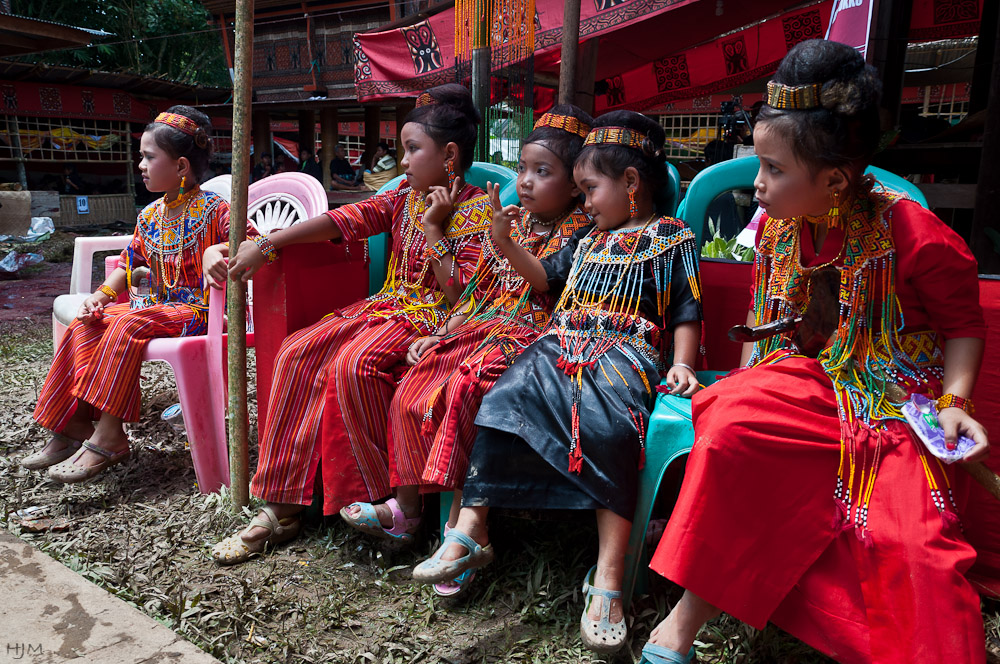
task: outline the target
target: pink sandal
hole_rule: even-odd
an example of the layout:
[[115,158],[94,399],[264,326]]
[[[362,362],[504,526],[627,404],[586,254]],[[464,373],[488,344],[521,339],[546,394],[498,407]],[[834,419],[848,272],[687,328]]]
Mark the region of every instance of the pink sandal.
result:
[[[384,504],[391,510],[393,526],[389,528],[382,526],[376,511],[375,507],[372,503],[356,502],[345,507],[340,510],[341,517],[352,527],[368,534],[379,538],[407,542],[412,540],[414,533],[421,523],[422,517],[407,518],[395,498],[390,498]],[[360,513],[353,517],[349,512],[355,505],[360,509]]]

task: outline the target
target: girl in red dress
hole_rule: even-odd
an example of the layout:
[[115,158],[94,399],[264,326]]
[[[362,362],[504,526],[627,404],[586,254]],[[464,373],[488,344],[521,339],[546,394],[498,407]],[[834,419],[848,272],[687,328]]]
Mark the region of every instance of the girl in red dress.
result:
[[[197,184],[207,169],[211,154],[209,117],[189,106],[173,106],[147,126],[140,140],[140,168],[147,190],[164,192],[164,196],[145,207],[139,215],[132,243],[122,252],[118,267],[83,304],[59,345],[33,414],[37,422],[54,433],[44,448],[22,460],[22,465],[30,469],[49,469],[49,477],[65,484],[86,480],[127,459],[131,451],[122,423],[138,421],[140,412],[139,374],[144,350],[150,339],[204,334],[207,327],[207,295],[204,276],[224,274],[229,221],[229,204],[215,193],[202,191]],[[150,271],[150,293],[137,296],[129,286],[133,272],[141,267]],[[129,303],[116,304],[119,294],[129,292]],[[256,235],[256,230],[248,228],[248,235]]]
[[406,350],[415,340],[438,329],[472,277],[493,214],[489,199],[481,189],[464,183],[461,175],[471,166],[479,115],[466,88],[452,83],[421,94],[401,129],[406,180],[395,190],[332,211],[241,245],[229,271],[230,277],[247,279],[285,245],[321,241],[359,240],[384,232],[392,232],[392,252],[385,284],[379,293],[331,314],[314,325],[290,335],[282,343],[275,361],[273,386],[266,423],[259,433],[258,467],[250,486],[252,493],[268,502],[248,528],[217,544],[212,556],[223,564],[239,563],[263,551],[265,547],[294,537],[299,531],[298,513],[311,502],[316,471],[323,462],[324,512],[330,515],[352,501],[379,499],[390,492],[386,465],[386,427],[388,407],[405,366]]
[[839,272],[839,326],[817,359],[798,354],[789,336],[771,337],[744,351],[749,366],[696,395],[692,406],[695,438],[680,496],[650,567],[686,589],[681,600],[653,632],[640,660],[648,664],[692,661],[694,640],[703,623],[724,611],[760,630],[768,620],[841,662],[984,662],[984,635],[978,595],[964,576],[976,555],[961,533],[957,512],[968,477],[930,455],[902,419],[899,406],[914,392],[939,397],[940,422],[951,442],[959,432],[977,441],[964,460],[979,460],[989,453],[986,432],[972,417],[971,395],[982,355],[985,329],[979,304],[976,263],[961,238],[929,212],[862,175],[879,141],[878,78],[855,50],[835,42],[812,40],[793,47],[775,74],[754,133],[760,168],[754,188],[767,215],[758,234],[753,311],[747,324],[761,324],[801,313],[809,302],[809,274],[824,267]]

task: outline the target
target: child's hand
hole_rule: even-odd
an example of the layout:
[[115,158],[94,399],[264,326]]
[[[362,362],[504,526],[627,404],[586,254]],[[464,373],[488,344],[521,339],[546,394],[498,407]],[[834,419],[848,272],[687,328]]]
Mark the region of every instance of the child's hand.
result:
[[458,197],[464,186],[462,178],[456,177],[450,189],[442,186],[431,186],[425,199],[426,205],[421,221],[425,231],[430,227],[436,227],[443,232],[446,225],[453,213]]
[[418,339],[412,343],[408,349],[406,359],[408,365],[413,366],[417,363],[424,352],[438,344],[441,337],[438,335],[429,335]]
[[223,290],[228,274],[228,246],[225,244],[219,244],[208,247],[205,252],[203,258],[203,264],[204,276],[210,287],[219,290]]
[[517,205],[502,206],[499,197],[499,193],[500,187],[499,183],[487,182],[486,190],[490,197],[492,206],[494,211],[491,227],[491,234],[495,244],[500,245],[510,239],[511,229],[511,225],[517,218],[519,214],[519,209]]
[[76,318],[85,324],[89,324],[103,317],[105,305],[110,303],[110,298],[102,292],[98,292],[87,297],[81,305],[78,311]]
[[695,373],[686,367],[674,364],[669,370],[666,377],[666,384],[670,389],[669,394],[676,395],[689,398],[700,389],[697,377]]
[[228,277],[233,280],[241,280],[247,283],[251,278],[265,263],[266,259],[261,250],[256,243],[251,240],[244,240],[240,245],[235,257],[228,261]]
[[989,456],[990,448],[986,429],[970,415],[962,409],[954,407],[945,407],[938,413],[938,420],[944,432],[946,443],[956,443],[958,435],[963,435],[973,439],[977,443],[960,461],[969,462],[983,461]]

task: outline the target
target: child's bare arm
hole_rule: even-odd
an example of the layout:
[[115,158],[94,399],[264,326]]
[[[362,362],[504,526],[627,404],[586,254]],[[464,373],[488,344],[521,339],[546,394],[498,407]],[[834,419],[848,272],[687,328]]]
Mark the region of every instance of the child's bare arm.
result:
[[86,298],[78,310],[77,318],[86,324],[90,323],[102,317],[106,306],[113,303],[116,298],[112,298],[104,289],[110,290],[118,294],[122,293],[127,287],[126,273],[123,268],[116,268],[95,292]]
[[[745,367],[749,362],[753,352],[754,346],[754,342],[743,343],[741,353],[740,366]],[[752,309],[747,313],[746,325],[750,327],[756,325],[756,318],[753,310]]]
[[548,279],[544,268],[538,259],[511,239],[510,234],[511,223],[516,219],[519,211],[518,207],[514,205],[502,207],[499,198],[499,184],[487,183],[487,188],[494,211],[493,222],[491,226],[491,236],[498,249],[505,255],[512,268],[525,278],[534,290],[538,292],[547,292],[549,288]]
[[[964,337],[949,339],[945,342],[945,354],[943,388],[943,393],[965,398],[970,398],[978,375],[984,350],[984,341],[978,338]],[[957,407],[947,407],[940,410],[939,419],[947,441],[954,442],[959,434],[970,437],[976,441],[976,446],[966,454],[962,461],[982,461],[988,457],[990,448],[986,429],[968,413]]]
[[694,370],[700,339],[700,324],[696,321],[690,321],[679,324],[673,331],[674,347],[674,355],[673,364],[669,370],[666,378],[667,386],[671,388],[670,394],[689,397],[699,390],[698,380]]
[[208,247],[205,251],[203,258],[203,271],[206,282],[213,288],[220,290],[224,288],[228,273],[228,260],[229,250],[228,243],[221,243]]

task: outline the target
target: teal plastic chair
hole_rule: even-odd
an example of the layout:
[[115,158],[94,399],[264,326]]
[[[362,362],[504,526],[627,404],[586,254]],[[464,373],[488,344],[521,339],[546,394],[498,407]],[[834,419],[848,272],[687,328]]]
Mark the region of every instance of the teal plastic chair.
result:
[[[516,180],[517,174],[509,168],[486,162],[475,162],[465,173],[466,182],[484,189],[488,181],[502,184],[499,194],[502,205],[517,204]],[[369,278],[369,294],[374,294],[381,290],[386,277],[389,255],[389,233],[384,233],[368,238],[368,251],[370,263]],[[405,179],[405,175],[400,175],[383,185],[376,193],[382,193],[393,190]]]
[[681,179],[677,168],[670,162],[666,164],[668,172],[667,193],[664,209],[660,212],[667,216],[676,217],[681,198]]
[[[727,160],[711,166],[698,173],[689,185],[685,196],[678,209],[676,216],[688,222],[696,236],[698,247],[703,246],[704,230],[708,207],[717,196],[724,192],[736,189],[753,189],[753,183],[759,169],[759,160],[755,157],[744,157],[737,159]],[[927,200],[917,186],[901,177],[883,169],[871,166],[865,171],[874,175],[881,184],[887,188],[905,194],[927,209]]]
[[[681,479],[681,469],[671,467],[684,461],[694,442],[690,399],[658,393],[647,430],[646,447],[646,464],[640,472],[637,490],[637,505],[626,555],[623,585],[623,599],[627,606],[633,596],[644,593],[648,585],[648,566],[650,554],[645,544],[645,538],[655,502],[665,478]],[[688,223],[701,246],[707,219],[708,205],[721,193],[735,189],[752,189],[759,162],[756,157],[745,157],[716,164],[698,173],[692,181],[676,215]],[[867,172],[874,174],[880,183],[890,189],[903,192],[926,208],[926,199],[915,185],[896,175],[876,167],[870,167]],[[700,384],[707,386],[715,382],[729,370],[698,372]],[[707,335],[724,334],[724,330],[706,330]],[[713,293],[706,291],[703,297],[711,298]]]

